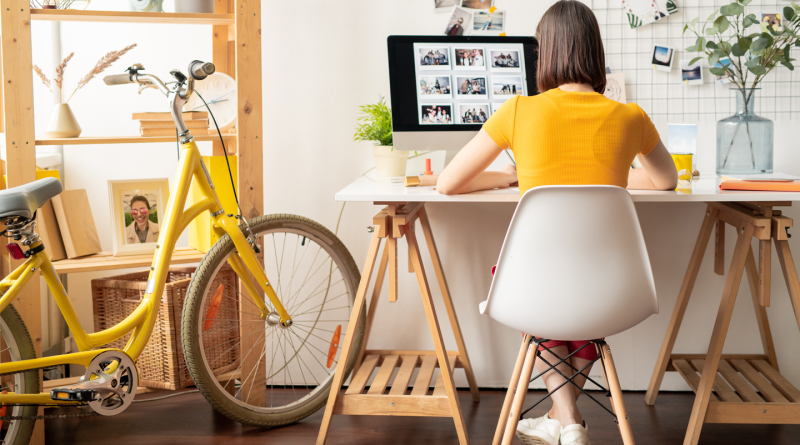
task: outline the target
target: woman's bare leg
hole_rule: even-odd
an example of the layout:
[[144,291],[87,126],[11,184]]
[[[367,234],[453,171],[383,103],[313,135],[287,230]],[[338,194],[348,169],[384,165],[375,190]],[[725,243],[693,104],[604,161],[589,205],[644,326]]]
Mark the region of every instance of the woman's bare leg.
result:
[[[576,401],[580,391],[572,385],[568,383],[550,396],[554,404],[549,413],[549,417],[560,421],[564,427],[571,424],[582,424],[583,418],[577,406]],[[556,372],[551,370],[542,376],[548,391],[552,391],[566,381],[564,378]],[[558,359],[548,351],[541,351],[541,357],[545,360],[537,360],[536,365],[540,372],[544,371],[550,366],[543,362],[557,363]],[[579,369],[587,365],[589,361],[581,358],[573,357],[569,360],[573,366]],[[570,376],[575,373],[565,362],[556,367],[565,375]],[[567,346],[549,348],[556,354],[563,357],[569,354]],[[581,376],[574,378],[575,383],[582,387],[587,379]],[[588,375],[590,368],[583,372]]]

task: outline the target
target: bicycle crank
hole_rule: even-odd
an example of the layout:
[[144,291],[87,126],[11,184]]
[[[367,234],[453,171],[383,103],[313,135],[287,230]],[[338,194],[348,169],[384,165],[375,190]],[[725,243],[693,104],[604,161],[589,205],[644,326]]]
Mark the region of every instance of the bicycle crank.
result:
[[128,408],[135,397],[138,385],[138,374],[134,363],[127,354],[119,350],[104,351],[94,358],[87,368],[86,374],[82,377],[80,383],[53,389],[51,393],[51,400],[68,401],[85,403],[97,413],[104,416],[113,416],[119,414]]

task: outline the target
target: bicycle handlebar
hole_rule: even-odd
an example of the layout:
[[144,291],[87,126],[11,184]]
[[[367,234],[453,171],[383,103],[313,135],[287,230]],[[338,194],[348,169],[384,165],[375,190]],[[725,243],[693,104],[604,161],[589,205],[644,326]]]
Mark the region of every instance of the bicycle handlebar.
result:
[[126,73],[124,74],[118,74],[105,76],[103,80],[106,85],[119,85],[126,84],[135,83],[135,81],[131,79],[131,74]]

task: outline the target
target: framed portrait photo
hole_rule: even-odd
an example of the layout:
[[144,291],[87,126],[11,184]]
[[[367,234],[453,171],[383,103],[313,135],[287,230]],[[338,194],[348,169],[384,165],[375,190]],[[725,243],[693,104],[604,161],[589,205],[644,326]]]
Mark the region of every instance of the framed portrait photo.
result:
[[122,180],[109,180],[109,199],[112,216],[113,242],[113,250],[114,256],[118,256],[142,254],[153,254],[160,234],[160,225],[169,196],[169,182],[167,178],[162,179]]

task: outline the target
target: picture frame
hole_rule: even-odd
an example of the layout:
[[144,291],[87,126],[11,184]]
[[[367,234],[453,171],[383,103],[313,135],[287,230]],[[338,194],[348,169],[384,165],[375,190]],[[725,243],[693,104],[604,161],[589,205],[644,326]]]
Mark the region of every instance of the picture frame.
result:
[[109,200],[112,219],[111,224],[113,236],[113,256],[152,254],[155,250],[160,230],[161,219],[165,213],[167,203],[169,199],[169,180],[165,178],[150,179],[108,180]]
[[687,85],[691,86],[702,85],[704,82],[704,72],[702,60],[690,65],[691,60],[682,60],[680,64],[681,72],[681,80]]
[[671,47],[663,45],[654,45],[654,48],[651,63],[655,70],[665,72],[671,72],[674,64],[676,53],[675,49]]

